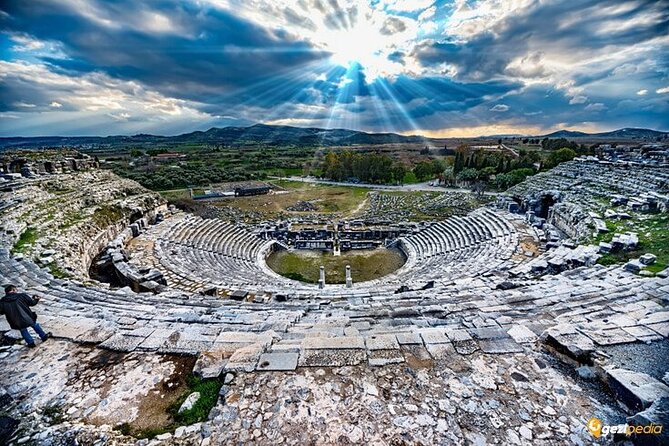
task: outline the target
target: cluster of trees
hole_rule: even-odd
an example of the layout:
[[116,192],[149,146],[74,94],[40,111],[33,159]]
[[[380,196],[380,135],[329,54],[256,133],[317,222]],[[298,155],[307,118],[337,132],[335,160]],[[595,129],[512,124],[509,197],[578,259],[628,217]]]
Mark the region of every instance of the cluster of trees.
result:
[[339,153],[333,152],[327,153],[321,167],[321,176],[335,181],[356,180],[363,182],[378,184],[399,183],[403,182],[404,178],[407,173],[407,169],[402,163],[396,162],[389,156],[380,154],[363,154],[355,153],[347,150]]
[[205,186],[214,183],[234,181],[242,181],[265,178],[265,174],[261,172],[254,172],[241,168],[225,168],[197,163],[179,166],[161,166],[154,169],[136,170],[138,169],[128,170],[119,165],[114,165],[113,169],[115,173],[134,180],[146,187],[153,190],[166,190],[184,188],[191,186]]
[[540,153],[533,151],[519,150],[519,157],[514,158],[503,152],[491,152],[480,149],[471,151],[465,147],[461,147],[456,151],[453,168],[456,175],[465,169],[470,168],[480,170],[487,168],[493,168],[495,173],[503,173],[518,169],[529,168],[535,168],[535,164],[540,163],[542,159]]
[[438,159],[433,159],[429,161],[421,161],[417,163],[414,167],[412,171],[415,176],[417,180],[422,181],[433,178],[443,173],[446,168],[446,163]]
[[492,184],[499,189],[505,189],[521,182],[541,169],[552,168],[563,162],[571,160],[579,154],[576,150],[592,150],[584,146],[580,147],[574,143],[569,144],[573,149],[569,147],[562,147],[558,149],[552,149],[554,143],[547,143],[545,147],[551,147],[551,152],[544,158],[537,151],[520,150],[517,159],[503,152],[492,152],[481,150],[471,151],[464,147],[459,148],[456,152],[452,169],[444,170],[444,179],[448,182],[461,181],[480,186]]
[[568,148],[576,151],[579,147],[577,143],[570,141],[565,138],[545,138],[541,140],[541,145],[542,149],[547,150],[557,150],[563,148]]

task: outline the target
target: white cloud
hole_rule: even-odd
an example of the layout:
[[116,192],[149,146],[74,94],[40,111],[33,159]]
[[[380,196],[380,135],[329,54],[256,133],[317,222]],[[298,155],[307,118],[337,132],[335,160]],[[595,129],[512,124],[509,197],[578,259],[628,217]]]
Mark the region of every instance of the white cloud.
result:
[[585,108],[586,111],[592,111],[590,112],[597,111],[602,111],[608,108],[602,103],[591,103],[593,104],[588,104]]
[[570,105],[581,104],[586,103],[588,99],[586,96],[580,95],[576,95],[578,96],[574,96],[569,102]]
[[[210,115],[199,112],[196,108],[197,104],[182,100],[168,97],[146,88],[137,82],[117,80],[103,73],[95,72],[76,77],[72,77],[65,74],[51,71],[48,65],[37,63],[0,61],[0,81],[8,85],[19,85],[42,97],[37,103],[49,104],[48,110],[60,109],[64,106],[56,100],[45,101],[44,97],[68,97],[68,111],[84,111],[92,114],[103,113],[116,119],[127,120],[132,116],[140,119],[168,119],[172,117],[206,119],[212,119]],[[19,101],[12,104],[16,107],[25,108],[34,111],[45,111],[44,107],[40,107],[25,101]]]
[[131,117],[130,113],[122,112],[120,113],[109,113],[106,115],[117,121],[128,121]]
[[37,106],[34,104],[23,101],[17,101],[19,102],[15,102],[12,104],[16,107],[25,108],[34,108]]
[[667,87],[660,88],[655,91],[658,94],[664,94],[669,93],[669,86]]
[[646,95],[648,92],[648,90],[646,89],[642,89],[636,92],[637,95],[642,96]]
[[448,20],[447,25],[446,34],[465,40],[469,39],[483,32],[490,31],[503,22],[510,16],[521,14],[524,10],[532,5],[533,0],[516,0],[512,1],[500,0],[480,0],[470,5],[466,0],[456,0],[454,11]]
[[17,44],[12,47],[13,51],[19,52],[23,52],[39,50],[45,46],[44,42],[38,40],[28,35],[24,34],[16,34],[11,36],[11,40]]
[[434,2],[434,0],[385,0],[379,4],[390,10],[401,12],[414,12],[420,10],[425,9],[431,6]]
[[508,106],[504,104],[497,104],[491,108],[490,107],[490,111],[497,112],[505,112],[509,110],[509,106]]
[[431,6],[420,13],[418,17],[418,20],[422,22],[427,20],[434,16],[436,12],[436,8],[435,6]]

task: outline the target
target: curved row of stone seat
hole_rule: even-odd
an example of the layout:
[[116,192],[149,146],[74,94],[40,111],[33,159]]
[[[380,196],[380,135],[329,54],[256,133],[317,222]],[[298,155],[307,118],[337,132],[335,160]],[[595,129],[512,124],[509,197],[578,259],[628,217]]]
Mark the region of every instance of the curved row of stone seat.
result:
[[[624,272],[618,267],[581,268],[539,281],[529,281],[518,289],[499,290],[491,283],[478,278],[457,279],[450,283],[438,283],[434,288],[395,295],[387,293],[373,298],[357,298],[324,303],[299,301],[269,304],[240,303],[203,296],[174,293],[157,294],[138,294],[126,289],[111,291],[53,279],[48,272],[27,261],[14,260],[6,250],[0,252],[0,279],[19,283],[45,296],[40,311],[40,321],[58,336],[81,342],[99,343],[106,348],[125,351],[139,350],[169,353],[195,353],[215,349],[244,349],[251,344],[260,344],[258,352],[297,352],[303,365],[310,365],[318,351],[338,352],[343,342],[375,366],[396,360],[375,352],[379,349],[398,350],[403,345],[423,345],[437,359],[446,345],[454,345],[455,352],[464,354],[479,349],[491,354],[519,351],[524,343],[531,342],[546,329],[557,329],[556,322],[569,326],[568,336],[578,336],[593,345],[654,340],[669,336],[669,313],[666,309],[669,293],[669,279],[644,279]],[[254,360],[239,367],[256,367],[257,355]],[[233,360],[228,367],[237,367]]]
[[506,191],[511,195],[522,197],[550,190],[557,190],[566,196],[565,201],[581,205],[586,209],[597,207],[596,197],[604,196],[608,197],[613,193],[632,196],[653,192],[660,193],[669,193],[669,169],[655,166],[630,166],[623,164],[591,161],[575,160],[566,163],[562,163],[549,171],[540,173]]
[[516,248],[518,239],[515,229],[508,221],[489,209],[482,209],[472,213],[465,217],[455,217],[435,224],[425,230],[407,237],[403,240],[414,253],[416,259],[411,269],[401,278],[410,279],[421,277],[425,280],[451,279],[457,277],[479,275],[491,269],[496,268],[509,259]]

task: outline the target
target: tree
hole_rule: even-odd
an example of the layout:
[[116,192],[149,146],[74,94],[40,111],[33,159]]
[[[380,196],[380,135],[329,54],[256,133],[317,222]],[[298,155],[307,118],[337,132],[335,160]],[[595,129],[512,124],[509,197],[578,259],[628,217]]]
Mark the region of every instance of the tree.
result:
[[547,163],[547,167],[554,167],[563,162],[569,161],[576,157],[577,153],[573,150],[565,147],[551,153],[548,157]]
[[407,174],[407,170],[405,166],[401,163],[397,163],[393,166],[392,171],[392,177],[395,182],[401,185],[404,181],[405,175]]
[[472,168],[465,168],[456,175],[457,179],[460,181],[470,182],[473,181],[477,179],[479,175],[479,173],[476,169]]
[[435,165],[431,162],[421,161],[414,167],[413,171],[416,176],[419,180],[424,180],[431,177],[435,174]]

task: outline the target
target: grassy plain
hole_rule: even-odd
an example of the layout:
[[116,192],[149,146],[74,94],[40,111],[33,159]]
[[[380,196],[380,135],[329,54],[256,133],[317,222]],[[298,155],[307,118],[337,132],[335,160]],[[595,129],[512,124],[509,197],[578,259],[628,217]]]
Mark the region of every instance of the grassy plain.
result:
[[350,264],[354,283],[371,280],[382,277],[394,271],[403,265],[406,259],[403,253],[397,249],[378,248],[373,250],[363,250],[343,252],[340,256],[335,256],[331,253],[316,251],[278,251],[272,254],[267,260],[268,266],[278,273],[289,278],[309,283],[317,283],[321,265],[325,267],[326,283],[333,284],[345,284],[345,266]]

